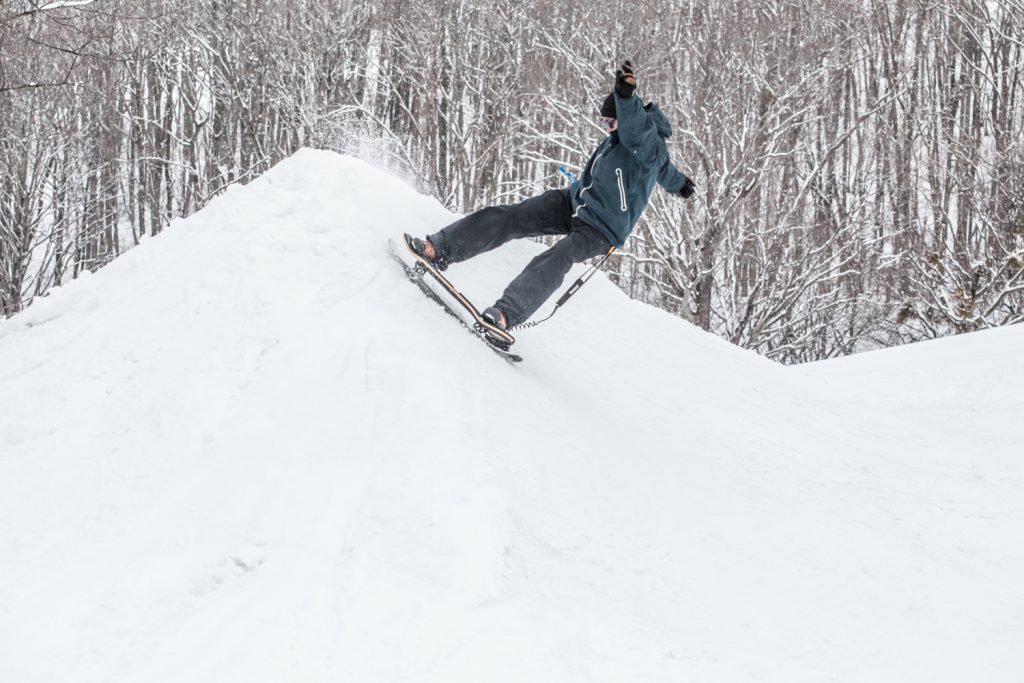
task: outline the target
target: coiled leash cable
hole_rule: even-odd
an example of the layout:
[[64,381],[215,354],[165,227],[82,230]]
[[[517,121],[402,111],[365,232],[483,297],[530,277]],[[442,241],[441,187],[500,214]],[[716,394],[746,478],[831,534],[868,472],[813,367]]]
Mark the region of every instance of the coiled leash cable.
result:
[[589,280],[597,271],[600,266],[609,258],[616,249],[614,245],[609,248],[606,254],[588,268],[563,294],[557,302],[555,307],[548,316],[540,320],[532,321],[528,321],[515,326],[509,330],[518,330],[532,328],[548,320],[553,317],[559,308]]

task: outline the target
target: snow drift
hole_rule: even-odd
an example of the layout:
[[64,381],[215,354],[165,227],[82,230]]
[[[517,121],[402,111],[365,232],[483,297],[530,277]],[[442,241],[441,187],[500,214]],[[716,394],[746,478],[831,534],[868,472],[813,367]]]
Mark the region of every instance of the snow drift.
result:
[[[436,203],[365,163],[324,152],[303,151],[99,271],[59,289],[0,327],[0,678],[4,681],[824,681],[1020,681],[1024,672],[1018,649],[1024,637],[1024,497],[1022,493],[1024,329],[1010,328],[796,368],[778,366],[629,298],[598,276],[553,320],[518,336],[523,365],[505,364],[417,291],[386,253],[386,235],[430,232],[454,217]],[[475,301],[488,304],[540,245],[516,243],[449,270],[452,279]]]

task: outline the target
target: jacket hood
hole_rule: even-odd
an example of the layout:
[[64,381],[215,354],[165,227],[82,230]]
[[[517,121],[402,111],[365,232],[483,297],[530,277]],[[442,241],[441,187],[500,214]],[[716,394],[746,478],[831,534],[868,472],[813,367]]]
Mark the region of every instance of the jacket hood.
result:
[[664,139],[670,138],[672,134],[672,127],[669,121],[665,115],[655,103],[647,103],[644,108],[648,120],[653,122],[659,135]]

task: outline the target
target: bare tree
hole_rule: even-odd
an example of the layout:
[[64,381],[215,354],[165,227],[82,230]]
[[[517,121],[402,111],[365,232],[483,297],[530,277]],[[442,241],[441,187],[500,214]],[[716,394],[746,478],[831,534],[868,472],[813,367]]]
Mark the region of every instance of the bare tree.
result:
[[618,0],[584,4],[539,0],[393,0],[322,3],[311,0],[150,0],[5,0],[0,5],[0,301],[4,316],[82,270],[98,268],[138,241],[201,207],[230,184],[246,182],[303,145],[329,148],[399,167],[452,209],[467,211],[496,202],[509,202],[566,182],[559,169],[578,170],[602,134],[592,123],[618,60],[631,57],[640,67],[642,96],[659,103],[676,125],[670,153],[700,188],[695,203],[656,194],[635,235],[609,263],[611,277],[626,291],[748,348],[789,363],[1022,320],[1024,313],[1024,230],[1021,226],[1024,114],[1024,10],[1021,2],[870,0],[767,0],[754,6],[737,0]]

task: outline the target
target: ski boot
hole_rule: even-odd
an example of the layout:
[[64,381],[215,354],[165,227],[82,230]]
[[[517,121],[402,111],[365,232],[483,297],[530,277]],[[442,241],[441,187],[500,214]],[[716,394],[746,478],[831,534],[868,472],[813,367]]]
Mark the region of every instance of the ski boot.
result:
[[440,253],[428,239],[421,239],[413,237],[406,233],[404,237],[410,250],[426,261],[434,268],[438,271],[442,271],[446,270],[449,264],[446,254]]

